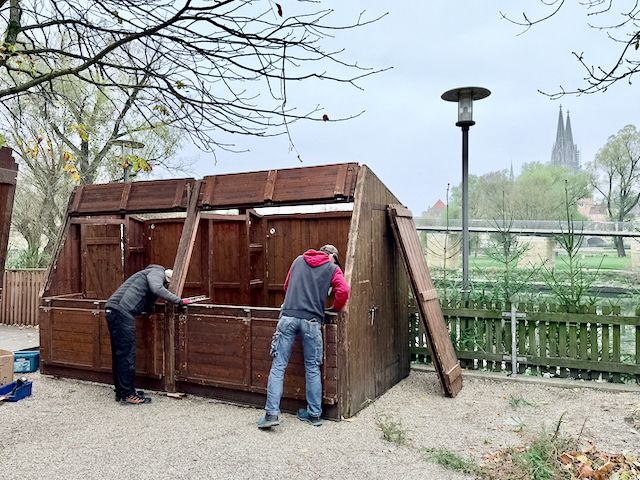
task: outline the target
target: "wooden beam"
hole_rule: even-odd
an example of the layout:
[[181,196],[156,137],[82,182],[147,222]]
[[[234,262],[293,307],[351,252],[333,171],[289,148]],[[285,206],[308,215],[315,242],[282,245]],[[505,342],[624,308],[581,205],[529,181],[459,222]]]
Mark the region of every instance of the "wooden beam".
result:
[[0,168],[0,184],[7,184],[14,185],[16,184],[17,176],[17,171],[3,168]]
[[132,184],[131,182],[127,182],[124,186],[121,197],[120,206],[121,207],[119,207],[121,211],[126,211]]
[[263,197],[265,202],[270,202],[273,200],[273,196],[274,192],[276,179],[277,175],[277,170],[270,170],[268,173],[267,180],[265,184],[265,188]]
[[[184,224],[173,267],[173,276],[168,289],[180,297],[185,283],[192,252],[200,221],[200,212],[198,208],[198,200],[202,181],[196,181],[190,193],[186,218]],[[172,306],[165,310],[165,326],[164,351],[165,368],[164,387],[167,392],[176,392],[175,361],[176,352],[175,345],[175,321],[177,309]]]

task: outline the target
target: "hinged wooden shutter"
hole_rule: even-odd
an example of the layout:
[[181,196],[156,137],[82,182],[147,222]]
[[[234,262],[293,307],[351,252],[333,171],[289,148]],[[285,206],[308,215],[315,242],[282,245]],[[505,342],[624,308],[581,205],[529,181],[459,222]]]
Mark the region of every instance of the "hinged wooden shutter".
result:
[[446,395],[453,398],[462,389],[462,382],[461,369],[447,329],[439,302],[422,250],[411,212],[406,207],[395,205],[389,205],[388,212],[392,222],[395,239],[402,253],[409,275],[411,285],[427,335],[429,349],[441,383]]

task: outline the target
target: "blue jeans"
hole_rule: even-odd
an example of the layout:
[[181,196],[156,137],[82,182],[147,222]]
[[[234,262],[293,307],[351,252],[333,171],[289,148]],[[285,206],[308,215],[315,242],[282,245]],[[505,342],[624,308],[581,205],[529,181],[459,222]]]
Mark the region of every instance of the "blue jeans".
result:
[[307,407],[309,415],[319,417],[321,413],[322,387],[320,369],[323,358],[323,344],[320,320],[316,321],[286,316],[281,316],[272,340],[271,348],[272,364],[268,380],[266,405],[265,410],[268,415],[280,415],[280,401],[283,393],[283,389],[285,372],[297,334],[301,336],[304,356]]

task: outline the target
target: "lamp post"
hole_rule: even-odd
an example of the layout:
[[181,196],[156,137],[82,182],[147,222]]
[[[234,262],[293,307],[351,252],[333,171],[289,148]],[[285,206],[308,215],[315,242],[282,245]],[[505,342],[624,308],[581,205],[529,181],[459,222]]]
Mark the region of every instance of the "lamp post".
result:
[[112,141],[112,145],[119,145],[121,149],[121,161],[125,163],[123,163],[123,180],[126,184],[131,181],[131,165],[125,161],[125,147],[129,148],[131,153],[135,149],[139,149],[145,147],[144,143],[139,142],[131,139],[117,139]]
[[464,303],[468,301],[470,289],[469,280],[469,226],[468,203],[468,136],[469,128],[476,124],[473,120],[473,101],[482,99],[488,97],[491,92],[487,89],[480,87],[462,87],[450,90],[442,94],[441,98],[446,101],[454,102],[458,102],[458,120],[455,125],[461,127],[462,131],[462,222],[463,244],[462,258],[463,268],[462,292]]

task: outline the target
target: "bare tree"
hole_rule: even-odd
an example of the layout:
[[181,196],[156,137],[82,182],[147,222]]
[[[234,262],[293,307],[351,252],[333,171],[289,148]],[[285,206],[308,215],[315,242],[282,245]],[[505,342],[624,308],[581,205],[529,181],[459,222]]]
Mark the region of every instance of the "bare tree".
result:
[[344,60],[342,50],[325,50],[321,44],[338,31],[365,25],[378,19],[367,19],[362,15],[352,23],[341,26],[330,23],[331,10],[319,7],[319,1],[299,0],[284,6],[269,0],[0,0],[0,28],[4,29],[4,43],[0,48],[0,72],[6,80],[0,87],[1,102],[25,95],[38,95],[55,79],[70,77],[105,88],[119,88],[126,91],[137,90],[136,108],[151,126],[160,120],[188,131],[200,147],[211,150],[215,147],[232,148],[220,140],[221,132],[262,136],[288,132],[288,123],[304,118],[320,121],[329,121],[329,115],[319,115],[320,106],[301,112],[287,103],[287,86],[291,81],[328,80],[345,83],[358,87],[358,80],[377,72]]
[[[640,71],[640,58],[637,53],[640,48],[640,3],[636,0],[628,2],[615,2],[611,0],[579,0],[579,5],[586,10],[589,19],[588,26],[594,29],[605,32],[607,39],[613,42],[612,57],[608,65],[593,65],[587,59],[584,52],[571,52],[584,70],[584,85],[574,88],[566,89],[561,85],[558,92],[540,92],[553,98],[557,98],[567,94],[587,94],[606,91],[612,84],[624,80],[631,84],[633,76]],[[521,18],[516,18],[503,12],[499,12],[503,18],[512,23],[524,27],[523,33],[538,24],[549,20],[569,3],[564,0],[540,0],[540,4],[546,11],[538,16],[534,17],[526,12],[521,13]]]

